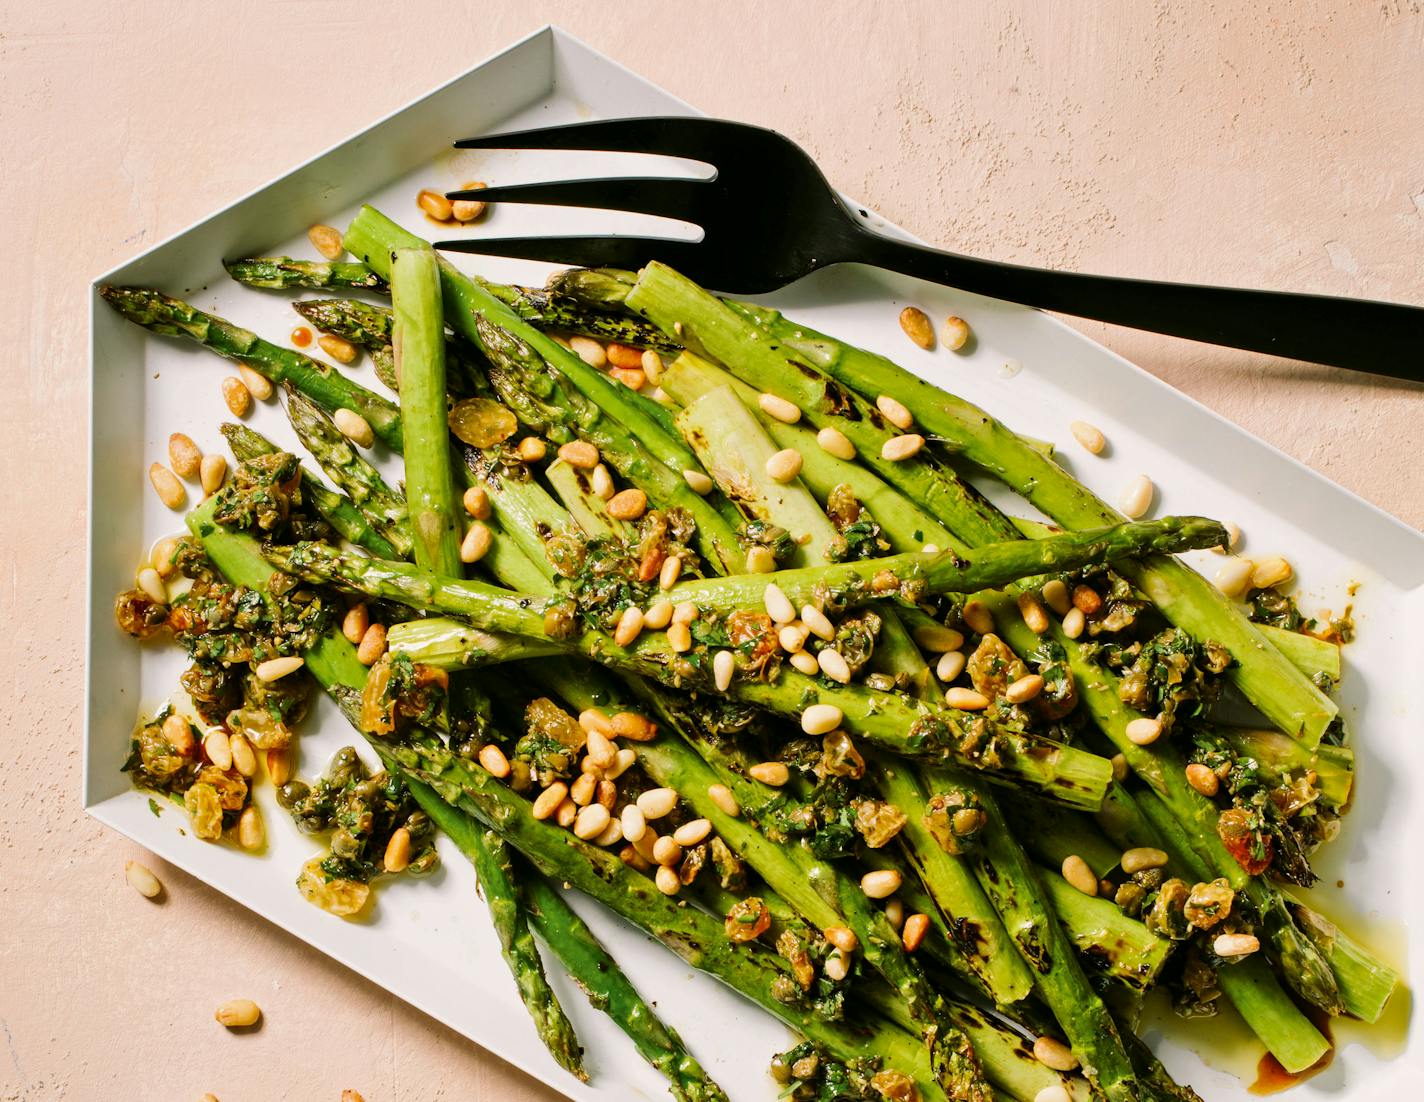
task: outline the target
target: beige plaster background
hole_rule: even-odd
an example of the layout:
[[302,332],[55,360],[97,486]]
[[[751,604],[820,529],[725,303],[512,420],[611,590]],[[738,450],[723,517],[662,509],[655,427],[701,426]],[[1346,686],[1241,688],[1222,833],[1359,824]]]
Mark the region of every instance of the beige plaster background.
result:
[[[342,0],[105,3],[98,0],[2,1],[0,5],[0,222],[6,243],[0,286],[0,889],[0,1100],[138,1100],[337,1100],[342,1087],[358,1087],[369,1102],[551,1100],[552,1093],[179,872],[154,864],[169,890],[157,906],[125,887],[120,866],[136,848],[82,816],[79,795],[83,622],[87,280],[550,19],[707,111],[776,127],[808,146],[835,183],[927,239],[996,258],[1133,275],[1424,301],[1424,11],[1419,0],[1164,0],[1151,2],[799,2],[401,3]],[[1412,524],[1424,525],[1424,395],[1419,388],[1091,326],[1087,330],[1200,400]],[[267,1026],[254,1036],[230,1037],[210,1020],[215,995],[235,979],[267,1009]]]

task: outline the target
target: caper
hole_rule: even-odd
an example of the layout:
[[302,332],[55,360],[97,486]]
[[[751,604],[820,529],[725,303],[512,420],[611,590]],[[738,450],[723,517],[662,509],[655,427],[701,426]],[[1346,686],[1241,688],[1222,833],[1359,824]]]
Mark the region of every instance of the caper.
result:
[[346,859],[353,859],[358,855],[360,848],[360,843],[351,831],[345,828],[341,828],[332,833],[331,846],[332,853],[338,857]]
[[309,786],[298,780],[292,780],[280,787],[277,791],[277,799],[280,806],[290,811],[308,798],[310,794]]
[[433,872],[439,863],[439,855],[434,846],[430,845],[421,850],[411,861],[405,871],[412,876],[421,877]]
[[432,831],[432,823],[424,811],[416,810],[409,815],[403,824],[410,834],[413,841],[425,841]]

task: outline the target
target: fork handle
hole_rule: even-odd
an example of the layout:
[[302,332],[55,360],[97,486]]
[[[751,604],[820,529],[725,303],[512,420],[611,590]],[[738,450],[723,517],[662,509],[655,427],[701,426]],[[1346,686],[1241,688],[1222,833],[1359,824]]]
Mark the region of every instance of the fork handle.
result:
[[842,259],[869,264],[979,294],[1080,317],[1183,338],[1424,383],[1424,309],[1382,301],[1130,279],[1055,271],[989,261],[897,241],[861,227]]

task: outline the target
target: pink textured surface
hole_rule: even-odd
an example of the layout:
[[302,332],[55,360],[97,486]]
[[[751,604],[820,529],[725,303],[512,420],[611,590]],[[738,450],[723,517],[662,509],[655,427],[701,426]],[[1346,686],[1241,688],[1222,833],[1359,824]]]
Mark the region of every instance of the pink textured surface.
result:
[[[0,308],[3,452],[0,617],[7,627],[0,681],[6,765],[0,772],[0,1100],[185,1099],[337,1099],[343,1087],[359,1087],[368,1102],[553,1099],[553,1093],[180,873],[151,862],[168,889],[158,904],[140,898],[123,883],[122,860],[143,855],[81,814],[79,783],[83,557],[86,280],[550,19],[707,111],[776,127],[807,145],[836,184],[928,240],[998,258],[1096,271],[1424,301],[1424,65],[1424,10],[1418,0],[1379,0],[1347,7],[1324,0],[1166,0],[1150,5],[745,2],[693,5],[584,3],[511,5],[296,3],[104,5],[5,1],[0,7],[0,216],[11,241]],[[1421,388],[1087,325],[1087,331],[1220,412],[1414,525],[1424,524]],[[233,1037],[211,1020],[213,1006],[234,994],[255,998],[267,1013],[261,1031]]]

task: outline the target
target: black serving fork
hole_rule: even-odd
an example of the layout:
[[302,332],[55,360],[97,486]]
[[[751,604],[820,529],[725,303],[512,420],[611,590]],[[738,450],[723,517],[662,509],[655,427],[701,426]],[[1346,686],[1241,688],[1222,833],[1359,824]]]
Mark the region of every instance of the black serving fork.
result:
[[713,166],[716,175],[705,179],[641,177],[517,184],[448,193],[448,197],[629,211],[693,222],[704,231],[699,241],[632,236],[564,236],[466,239],[438,242],[436,248],[578,265],[635,268],[658,259],[698,282],[724,292],[750,294],[772,291],[825,266],[847,262],[865,263],[964,290],[1071,315],[1189,339],[1424,382],[1424,309],[1400,304],[1339,297],[1149,281],[1030,268],[946,252],[889,238],[869,228],[867,212],[846,206],[805,151],[775,131],[722,120],[680,116],[604,120],[474,137],[454,143],[459,148],[515,148],[638,152],[696,160]]

